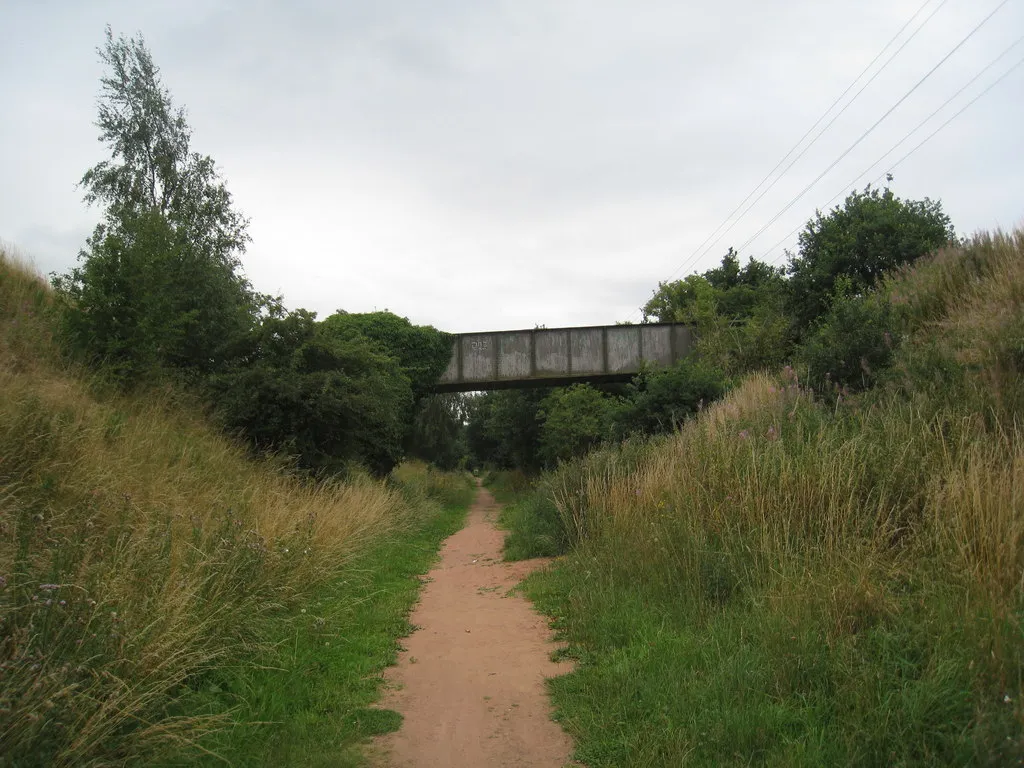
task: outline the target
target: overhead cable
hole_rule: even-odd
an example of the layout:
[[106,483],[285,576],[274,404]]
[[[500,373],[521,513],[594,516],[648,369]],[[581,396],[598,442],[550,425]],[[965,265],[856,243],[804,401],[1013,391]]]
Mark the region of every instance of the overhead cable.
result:
[[770,227],[835,167],[926,81],[990,20],[1010,0],[1002,0],[996,7],[947,53],[879,118],[866,130],[824,170],[795,196],[763,226],[737,249],[741,251],[746,248]]

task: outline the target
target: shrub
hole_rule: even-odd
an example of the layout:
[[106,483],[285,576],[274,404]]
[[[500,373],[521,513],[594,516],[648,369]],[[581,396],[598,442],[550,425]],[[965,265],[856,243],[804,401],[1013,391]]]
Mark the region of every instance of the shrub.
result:
[[895,352],[902,340],[901,318],[884,293],[874,292],[858,295],[850,295],[850,282],[840,280],[840,286],[830,309],[798,349],[797,358],[808,371],[808,383],[819,392],[829,392],[834,388],[851,391],[859,391],[872,387],[892,363]]
[[852,192],[841,207],[837,207],[827,215],[818,212],[799,236],[799,253],[791,259],[789,287],[791,310],[800,328],[806,329],[827,312],[839,280],[846,277],[851,293],[860,293],[872,287],[886,274],[952,242],[954,234],[950,219],[943,211],[940,203],[926,198],[920,201],[902,200],[887,189],[882,191],[868,187],[863,193]]
[[616,415],[618,435],[627,435],[634,432],[650,435],[672,431],[702,408],[721,397],[726,389],[725,379],[719,371],[700,361],[687,359],[679,362],[669,368],[645,369],[628,385],[624,405]]
[[539,414],[542,421],[540,433],[540,454],[547,466],[554,466],[560,461],[581,455],[604,440],[610,438],[619,407],[616,400],[587,385],[575,385],[570,387],[555,389],[544,399]]
[[227,372],[210,377],[206,386],[225,426],[240,431],[259,450],[293,454],[300,467],[321,475],[339,472],[350,462],[361,462],[382,477],[400,461],[412,403],[411,387],[397,361],[380,351],[362,335],[344,339],[323,330],[311,312],[299,311],[284,316],[266,318],[258,329],[247,357]]
[[568,548],[568,536],[557,507],[546,489],[539,489],[523,495],[503,510],[500,523],[509,531],[505,539],[504,554],[505,560],[519,560],[537,557],[550,557],[564,554]]

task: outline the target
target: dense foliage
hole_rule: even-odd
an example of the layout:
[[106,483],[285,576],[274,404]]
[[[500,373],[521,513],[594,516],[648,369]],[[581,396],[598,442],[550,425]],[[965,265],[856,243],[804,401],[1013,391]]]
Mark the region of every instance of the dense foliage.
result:
[[900,307],[892,304],[884,294],[874,292],[858,295],[852,294],[850,279],[843,277],[839,282],[832,304],[799,349],[797,358],[806,374],[808,381],[820,394],[836,388],[841,391],[856,391],[870,388],[879,382],[879,378],[891,365],[896,349],[902,341]]
[[102,363],[122,381],[133,382],[167,368],[189,374],[207,374],[223,366],[268,300],[254,293],[240,271],[239,257],[249,239],[246,219],[234,209],[231,198],[211,159],[191,150],[191,134],[182,109],[177,110],[142,39],[115,38],[108,27],[106,45],[98,52],[109,71],[102,79],[97,128],[112,157],[88,170],[81,179],[87,202],[104,206],[104,215],[80,255],[80,265],[55,281],[69,299],[65,322],[67,338],[74,350],[95,363]]
[[638,435],[654,435],[673,431],[679,424],[722,395],[726,388],[725,377],[716,369],[699,361],[684,360],[669,368],[653,368],[642,371],[631,383],[600,388],[585,384],[545,389],[490,392],[471,398],[468,403],[466,432],[468,448],[473,462],[500,468],[516,468],[532,471],[556,466],[559,462],[579,456],[603,443]]
[[516,467],[533,472],[541,467],[540,439],[542,419],[539,412],[547,392],[542,389],[502,390],[487,393],[470,398],[467,403],[466,441],[474,464],[507,468]]
[[403,456],[403,442],[413,401],[409,379],[397,360],[361,335],[341,338],[316,321],[314,314],[302,310],[278,317],[266,317],[250,335],[248,354],[225,372],[211,377],[206,384],[226,425],[239,429],[258,449],[293,454],[301,467],[321,474],[341,472],[348,463],[365,463],[374,473],[386,474]]
[[577,385],[553,390],[544,400],[537,414],[541,420],[540,455],[547,466],[555,466],[558,462],[580,455],[597,446],[612,434],[618,408],[616,399],[606,396],[595,388],[585,385]]
[[323,320],[324,330],[342,339],[366,338],[396,360],[409,380],[414,398],[418,400],[429,394],[449,363],[451,352],[451,336],[430,327],[415,326],[409,320],[386,311],[357,314],[340,311]]
[[799,236],[799,253],[791,259],[789,267],[789,305],[796,321],[803,328],[810,326],[827,311],[833,299],[838,279],[846,279],[849,292],[858,293],[871,288],[886,273],[916,260],[922,256],[954,241],[954,231],[949,218],[942,210],[940,202],[926,199],[919,201],[903,201],[889,190],[867,189],[862,193],[854,192],[847,197],[843,206],[825,215],[819,211]]
[[691,323],[697,331],[700,356],[705,362],[731,374],[779,365],[785,360],[793,345],[794,323],[786,309],[788,285],[782,270],[752,258],[742,268],[737,254],[731,248],[723,258],[720,266],[707,271],[702,275],[692,275],[682,280],[661,284],[642,309],[645,320]]
[[699,361],[683,361],[668,369],[645,370],[628,385],[623,411],[619,414],[618,425],[620,436],[626,436],[633,433],[649,435],[671,432],[707,405],[720,398],[725,393],[726,383],[721,373],[704,362]]
[[427,461],[444,470],[452,470],[465,464],[468,451],[466,439],[467,398],[460,393],[447,394],[435,394],[424,397],[416,404],[411,429],[407,435],[405,447],[408,456]]
[[776,370],[793,363],[816,392],[839,396],[874,386],[890,366],[906,332],[901,306],[872,290],[887,271],[904,267],[953,240],[953,230],[938,201],[903,201],[890,191],[870,189],[854,193],[827,215],[816,213],[800,235],[800,250],[785,270],[751,258],[744,266],[731,248],[717,267],[676,281],[660,284],[642,310],[645,321],[690,323],[697,332],[697,355],[669,369],[644,371],[625,387],[555,389],[545,396],[493,393],[477,398],[469,410],[469,450],[477,463],[534,470],[583,454],[595,446],[633,436],[669,433],[728,391],[729,384],[752,372]]

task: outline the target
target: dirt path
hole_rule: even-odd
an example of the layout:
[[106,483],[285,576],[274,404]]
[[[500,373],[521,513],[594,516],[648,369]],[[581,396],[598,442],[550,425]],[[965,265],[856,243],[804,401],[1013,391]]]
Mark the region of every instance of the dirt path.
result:
[[521,595],[507,596],[508,591],[544,561],[502,562],[503,533],[493,526],[500,508],[486,489],[480,488],[464,529],[447,539],[441,551],[441,562],[431,571],[410,621],[418,628],[405,642],[398,664],[387,671],[388,688],[381,705],[401,712],[405,719],[400,730],[376,740],[374,764],[391,768],[485,768],[501,766],[560,767],[569,764],[571,740],[550,717],[550,705],[543,679],[569,671],[572,665],[555,663],[548,658],[554,649],[545,619]]

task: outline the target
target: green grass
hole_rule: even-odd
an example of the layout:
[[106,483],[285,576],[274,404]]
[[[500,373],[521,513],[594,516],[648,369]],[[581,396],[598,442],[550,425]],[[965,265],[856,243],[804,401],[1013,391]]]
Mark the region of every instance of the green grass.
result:
[[556,507],[546,489],[537,487],[537,481],[531,481],[523,472],[503,470],[487,472],[483,482],[503,507],[498,520],[499,526],[507,531],[503,548],[504,560],[515,561],[539,557],[551,557],[564,553],[568,544],[565,530]]
[[519,470],[490,470],[483,476],[483,483],[491,492],[497,501],[503,504],[511,503],[529,491],[533,484],[529,476]]
[[510,499],[499,516],[499,525],[507,531],[504,543],[504,558],[508,561],[522,560],[537,557],[552,557],[564,552],[566,545],[565,530],[560,521],[557,509],[549,496],[542,492],[532,492],[505,496]]
[[1020,681],[979,680],[979,653],[996,635],[1005,643],[1020,643],[1021,620],[983,616],[966,625],[951,607],[958,595],[946,584],[915,593],[901,612],[851,634],[829,638],[825,635],[830,619],[824,607],[779,611],[759,598],[735,601],[704,617],[664,597],[660,598],[601,572],[594,559],[578,552],[553,569],[532,575],[524,591],[550,618],[569,648],[563,654],[578,660],[577,671],[549,682],[559,721],[576,740],[576,758],[589,766],[764,765],[1016,765],[1024,753],[1017,704]]
[[[461,528],[467,503],[442,509],[412,530],[391,537],[359,555],[334,582],[290,618],[289,631],[281,635],[273,653],[241,668],[220,671],[206,680],[204,692],[189,708],[201,708],[201,698],[220,699],[213,709],[222,709],[224,704],[238,703],[233,727],[209,738],[203,745],[237,766],[361,766],[360,745],[367,737],[399,729],[402,719],[399,713],[370,706],[379,698],[383,670],[395,662],[401,639],[413,629],[406,618],[421,588],[420,578],[435,560],[441,541]],[[211,757],[196,764],[222,765],[221,760]]]

